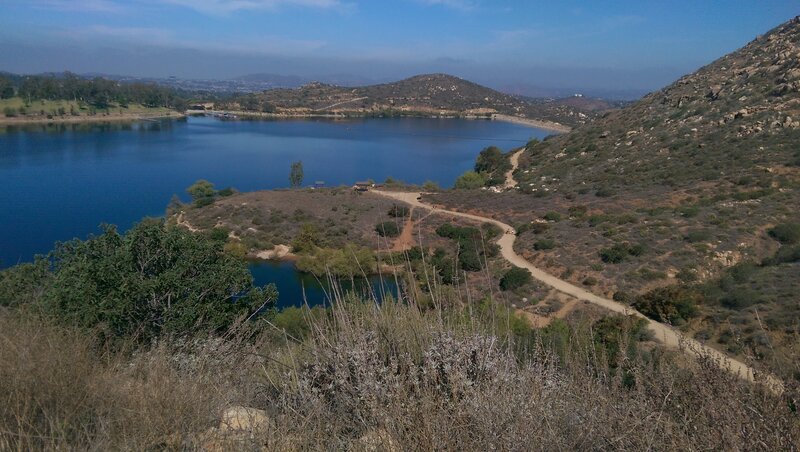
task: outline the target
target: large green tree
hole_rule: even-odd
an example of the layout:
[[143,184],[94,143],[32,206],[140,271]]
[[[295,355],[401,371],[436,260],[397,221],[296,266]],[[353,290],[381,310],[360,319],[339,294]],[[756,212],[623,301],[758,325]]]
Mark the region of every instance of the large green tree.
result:
[[167,226],[161,219],[145,219],[123,236],[112,226],[106,226],[102,234],[84,241],[74,240],[59,244],[45,259],[0,273],[0,303],[10,305],[18,298],[31,303],[39,302],[42,310],[60,321],[100,333],[105,338],[133,338],[143,342],[162,335],[181,335],[225,330],[238,319],[246,318],[275,302],[278,294],[274,285],[255,287],[245,262],[222,251],[224,243],[180,228]]

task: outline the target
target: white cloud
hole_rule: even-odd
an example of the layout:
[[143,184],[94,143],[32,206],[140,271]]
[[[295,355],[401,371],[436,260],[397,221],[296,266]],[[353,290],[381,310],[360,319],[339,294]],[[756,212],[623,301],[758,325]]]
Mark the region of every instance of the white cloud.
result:
[[160,0],[166,3],[173,4],[196,10],[208,14],[225,14],[239,11],[252,10],[272,10],[284,7],[290,7],[294,6],[321,9],[334,9],[347,6],[339,0]]
[[350,3],[346,3],[341,0],[125,0],[29,0],[20,3],[32,4],[42,8],[70,11],[103,12],[118,12],[132,9],[141,6],[148,6],[175,5],[198,11],[207,14],[216,15],[233,13],[240,11],[275,10],[285,7],[302,7],[316,9],[331,9],[349,10],[355,6]]
[[98,12],[118,12],[124,9],[125,6],[113,0],[29,0],[26,3],[37,7],[67,11]]
[[427,5],[436,6],[443,6],[464,11],[474,10],[478,5],[476,0],[417,0],[420,2]]
[[103,25],[94,25],[77,29],[62,29],[55,32],[56,37],[61,40],[76,40],[85,45],[119,43],[170,48],[256,55],[262,54],[275,55],[288,55],[309,54],[327,45],[326,41],[294,39],[271,35],[251,36],[245,39],[224,39],[200,40],[194,39],[190,40],[178,33],[160,28],[134,27],[111,27]]

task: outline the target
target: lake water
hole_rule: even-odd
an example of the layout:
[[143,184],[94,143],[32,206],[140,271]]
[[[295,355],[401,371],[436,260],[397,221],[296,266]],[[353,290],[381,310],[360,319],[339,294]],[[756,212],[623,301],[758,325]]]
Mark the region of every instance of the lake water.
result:
[[352,291],[364,299],[383,300],[388,294],[398,300],[398,284],[392,277],[383,278],[376,276],[364,279],[338,281],[333,288],[329,281],[317,279],[314,275],[297,271],[293,263],[286,261],[263,261],[250,264],[250,269],[256,284],[261,285],[275,283],[279,291],[278,307],[296,306],[307,303],[311,306],[322,304],[329,304],[331,300],[336,298],[334,293],[345,294]]
[[291,161],[303,160],[306,186],[320,180],[331,186],[369,179],[382,181],[389,176],[412,183],[434,181],[449,187],[458,175],[471,168],[479,151],[490,144],[509,149],[520,146],[532,137],[543,138],[549,132],[503,122],[448,119],[370,119],[345,120],[221,121],[213,118],[195,117],[186,119],[128,124],[94,124],[0,128],[0,177],[5,187],[0,193],[0,268],[31,260],[35,254],[48,252],[55,242],[96,233],[101,223],[113,223],[125,230],[144,216],[162,216],[173,193],[187,199],[184,189],[200,178],[210,180],[219,188],[231,186],[243,191],[287,187]]

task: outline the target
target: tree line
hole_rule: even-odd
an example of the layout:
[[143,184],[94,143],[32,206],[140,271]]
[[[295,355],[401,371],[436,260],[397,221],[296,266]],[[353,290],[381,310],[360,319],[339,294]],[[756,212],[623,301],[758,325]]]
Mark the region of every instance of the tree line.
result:
[[40,75],[14,76],[7,74],[0,74],[0,98],[9,98],[16,95],[28,102],[36,100],[72,100],[99,108],[107,108],[113,104],[124,107],[130,104],[140,104],[147,107],[160,107],[184,110],[188,105],[188,100],[170,88],[146,83],[122,83],[100,77],[89,79],[67,72],[59,75]]

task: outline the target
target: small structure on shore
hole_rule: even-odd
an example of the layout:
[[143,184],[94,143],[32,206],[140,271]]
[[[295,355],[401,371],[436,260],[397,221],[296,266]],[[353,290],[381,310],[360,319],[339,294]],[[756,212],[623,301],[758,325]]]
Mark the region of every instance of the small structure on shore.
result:
[[374,183],[367,181],[359,181],[361,182],[356,182],[354,186],[353,185],[353,189],[360,192],[364,192],[369,191],[369,189],[374,187]]
[[326,185],[325,181],[315,181],[314,186],[312,187],[317,188],[324,188]]

